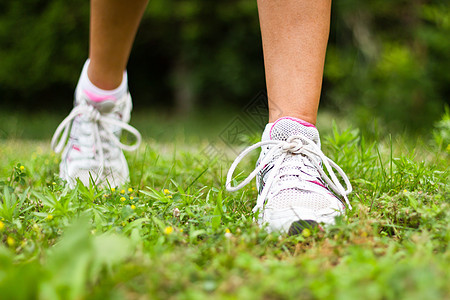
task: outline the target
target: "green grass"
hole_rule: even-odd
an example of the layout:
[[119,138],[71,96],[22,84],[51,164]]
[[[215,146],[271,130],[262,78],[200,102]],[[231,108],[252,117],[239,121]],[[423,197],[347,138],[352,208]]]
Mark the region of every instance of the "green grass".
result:
[[[386,135],[375,142],[341,124],[340,129],[328,127],[321,130],[324,152],[345,170],[355,189],[349,197],[354,209],[325,231],[307,232],[295,237],[267,233],[253,223],[251,209],[255,203],[256,193],[254,184],[232,194],[224,190],[225,176],[234,153],[216,140],[175,134],[172,139],[147,139],[138,152],[127,155],[131,170],[131,185],[114,189],[79,186],[71,191],[57,177],[59,157],[50,151],[47,140],[40,141],[25,139],[19,133],[0,140],[0,299],[448,299],[450,295],[449,215],[450,208],[448,128],[440,126],[433,137],[416,138]],[[241,166],[237,180],[241,180],[252,170],[257,152]],[[203,150],[212,144],[229,155],[227,159],[205,155]],[[240,139],[246,144],[258,139],[255,134]],[[328,115],[322,123],[329,124]],[[215,124],[218,131],[223,124]],[[234,145],[238,151],[243,145]]]

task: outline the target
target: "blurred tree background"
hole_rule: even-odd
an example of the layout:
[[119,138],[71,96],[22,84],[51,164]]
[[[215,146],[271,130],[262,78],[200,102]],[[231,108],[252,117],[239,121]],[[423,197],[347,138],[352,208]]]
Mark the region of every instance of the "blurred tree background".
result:
[[[362,128],[375,119],[395,128],[428,129],[442,114],[445,103],[449,103],[450,85],[450,9],[447,1],[403,0],[340,0],[333,3],[331,32],[324,77],[322,106],[353,117]],[[204,0],[151,0],[141,25],[131,56],[128,69],[135,107],[175,111],[184,114],[198,109],[243,107],[264,88],[264,70],[256,1],[250,0],[208,1]],[[89,0],[21,0],[23,1],[0,1],[0,94],[2,106],[10,109],[34,111],[42,108],[63,111],[70,109],[73,90],[88,52]]]

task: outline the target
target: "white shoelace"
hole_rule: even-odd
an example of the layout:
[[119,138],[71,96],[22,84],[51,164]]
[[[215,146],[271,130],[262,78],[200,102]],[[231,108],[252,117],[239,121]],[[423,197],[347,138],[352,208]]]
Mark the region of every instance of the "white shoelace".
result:
[[[103,172],[105,160],[104,150],[102,146],[102,141],[101,136],[105,137],[120,149],[128,151],[133,151],[137,149],[141,142],[141,136],[137,129],[122,121],[114,118],[103,115],[91,105],[80,104],[73,108],[69,115],[63,120],[56,130],[52,138],[51,145],[52,149],[57,153],[62,151],[66,143],[73,120],[79,115],[87,116],[94,125],[93,127],[94,143],[95,149],[98,149],[99,153],[99,161],[101,162],[100,169],[100,176]],[[114,126],[126,131],[127,131],[136,137],[136,142],[131,145],[121,143],[119,139],[109,128],[110,126]]]
[[[283,163],[286,157],[293,154],[306,156],[317,170],[321,176],[332,190],[344,198],[348,209],[352,209],[347,196],[353,190],[350,182],[344,171],[334,162],[323,154],[320,148],[311,140],[303,136],[293,135],[286,140],[288,141],[271,140],[263,141],[255,144],[247,148],[235,159],[230,168],[227,175],[226,187],[227,191],[233,192],[242,188],[246,185],[270,162],[275,159],[274,166],[261,193],[254,210],[263,209],[265,201],[273,183],[280,179],[281,175],[287,174],[280,174],[279,170],[283,167]],[[236,186],[232,186],[231,182],[233,178],[233,174],[237,166],[244,157],[253,150],[268,145],[273,145],[271,148],[261,160],[256,168],[240,183]],[[333,169],[335,169],[345,182],[346,187],[345,189],[334,173]],[[324,171],[317,161],[319,157],[331,177],[331,179]]]

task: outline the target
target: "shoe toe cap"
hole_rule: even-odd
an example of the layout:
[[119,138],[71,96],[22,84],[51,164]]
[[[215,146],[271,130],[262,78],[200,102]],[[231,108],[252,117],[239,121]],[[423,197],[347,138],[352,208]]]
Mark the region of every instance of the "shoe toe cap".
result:
[[[311,225],[316,224],[332,225],[335,224],[335,218],[342,215],[344,212],[337,208],[331,207],[317,211],[303,207],[290,207],[282,209],[274,209],[267,206],[259,220],[259,224],[262,225],[267,224],[267,230],[270,232],[277,231],[291,234],[292,231],[293,235],[307,224]],[[295,227],[291,229],[292,225]]]

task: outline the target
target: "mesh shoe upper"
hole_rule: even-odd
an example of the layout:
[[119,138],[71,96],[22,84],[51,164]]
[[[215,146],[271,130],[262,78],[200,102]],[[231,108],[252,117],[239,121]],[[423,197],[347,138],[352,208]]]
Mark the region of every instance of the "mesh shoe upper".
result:
[[[52,141],[52,148],[59,153],[65,145],[60,166],[60,176],[73,186],[78,178],[87,186],[91,179],[97,184],[109,184],[113,186],[121,185],[128,180],[129,174],[128,167],[122,150],[135,150],[139,145],[141,138],[139,132],[128,124],[132,107],[131,98],[129,94],[117,100],[112,99],[99,102],[92,101],[81,91],[77,90],[74,109],[61,123],[54,134]],[[122,130],[128,131],[137,138],[134,145],[123,145],[119,139]]]
[[[270,204],[274,208],[281,208],[295,206],[302,206],[312,209],[316,211],[330,206],[330,200],[319,193],[315,192],[317,184],[325,189],[325,185],[318,171],[312,163],[310,158],[300,155],[290,155],[285,158],[283,163],[279,170],[281,175],[279,179],[280,184],[293,187],[282,189],[274,196]],[[286,141],[290,136],[299,135],[304,136],[316,143],[320,148],[320,140],[318,131],[314,126],[310,126],[305,123],[299,123],[293,119],[286,118],[279,121],[272,127],[269,134],[271,140]],[[260,172],[257,176],[257,183],[263,183],[267,180],[268,172]],[[272,163],[269,163],[266,168],[274,167]],[[257,188],[261,190],[263,185]],[[314,187],[311,191],[309,187]],[[266,154],[262,152],[261,156]]]
[[[301,220],[312,220],[318,223],[333,223],[336,216],[341,215],[344,211],[344,205],[331,190],[343,197],[348,202],[346,196],[351,190],[351,186],[344,172],[321,152],[319,134],[315,126],[297,119],[288,117],[279,119],[270,129],[267,139],[248,148],[238,157],[230,169],[227,180],[227,190],[236,190],[250,181],[251,177],[256,176],[259,195],[254,211],[259,211],[258,223],[262,224],[269,223],[268,230],[276,230],[287,231],[292,223]],[[255,170],[246,180],[236,187],[231,187],[231,176],[237,164],[248,152],[259,147],[263,148]],[[332,168],[336,169],[346,183],[347,189],[344,188],[333,172]],[[321,165],[325,165],[331,179],[323,170]]]

